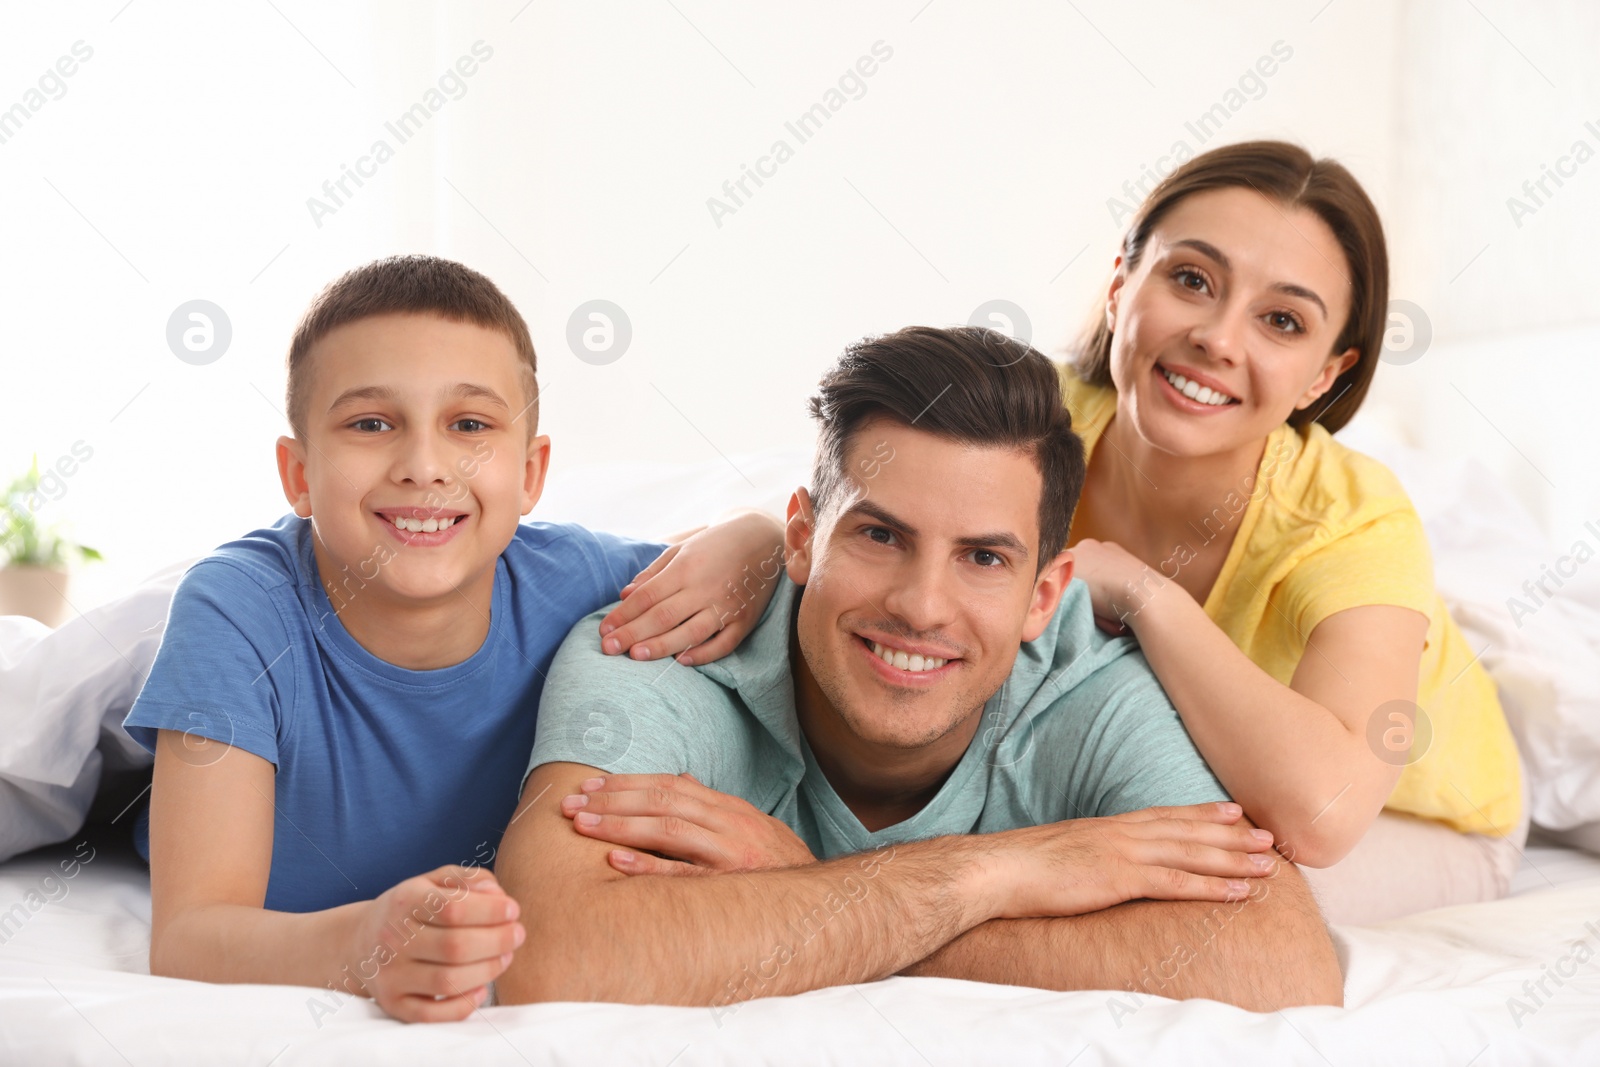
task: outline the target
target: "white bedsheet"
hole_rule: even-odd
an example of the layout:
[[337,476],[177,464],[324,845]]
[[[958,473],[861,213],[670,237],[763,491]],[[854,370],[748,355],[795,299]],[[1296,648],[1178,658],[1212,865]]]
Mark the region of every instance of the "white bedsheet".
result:
[[[461,1024],[408,1026],[387,1019],[369,1002],[298,987],[218,986],[148,976],[148,873],[130,851],[96,840],[92,859],[64,880],[60,863],[91,854],[75,841],[0,864],[0,946],[0,1064],[312,1064],[417,1063],[468,1065],[850,1063],[926,1065],[981,1063],[1074,1065],[1220,1062],[1344,1064],[1600,1064],[1600,857],[1566,849],[1531,847],[1510,899],[1436,911],[1377,927],[1334,930],[1346,976],[1347,1009],[1301,1008],[1261,1016],[1209,1001],[1178,1002],[1103,992],[1056,993],[939,979],[903,979],[748,1002],[719,1020],[709,1009],[561,1004],[489,1008]],[[1547,995],[1529,994],[1522,984],[1561,970],[1571,975],[1544,979]]]

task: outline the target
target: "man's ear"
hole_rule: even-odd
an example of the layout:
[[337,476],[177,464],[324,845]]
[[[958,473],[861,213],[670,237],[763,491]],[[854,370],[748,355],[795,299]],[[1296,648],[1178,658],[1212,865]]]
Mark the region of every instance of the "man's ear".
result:
[[550,451],[550,439],[548,435],[538,435],[529,440],[525,462],[522,509],[521,514],[525,516],[530,513],[542,495],[548,471]]
[[1296,405],[1296,410],[1302,410],[1314,403],[1332,388],[1338,377],[1359,361],[1359,349],[1352,347],[1337,355],[1329,357],[1322,370]]
[[1072,578],[1074,567],[1073,554],[1068,550],[1062,550],[1043,569],[1036,580],[1033,595],[1026,617],[1022,637],[1023,642],[1032,641],[1042,634],[1052,619],[1060,600]]
[[296,515],[306,519],[312,515],[308,483],[305,475],[306,465],[304,445],[292,436],[280,436],[276,445],[276,453],[281,482],[287,499]]
[[1114,331],[1115,327],[1117,306],[1120,292],[1127,280],[1127,272],[1123,258],[1119,254],[1114,261],[1114,273],[1109,288],[1106,302],[1105,325],[1108,330]]
[[785,567],[789,577],[796,585],[805,586],[809,578],[812,562],[812,546],[815,529],[815,513],[808,489],[799,486],[792,495],[786,510],[785,541]]

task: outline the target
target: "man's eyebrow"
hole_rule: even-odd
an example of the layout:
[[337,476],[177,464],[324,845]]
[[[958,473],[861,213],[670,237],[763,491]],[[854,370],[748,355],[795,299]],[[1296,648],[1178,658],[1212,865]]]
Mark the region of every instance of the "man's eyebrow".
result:
[[[1018,537],[1007,530],[960,537],[955,542],[967,548],[1006,549],[1025,561],[1030,555],[1027,545]],[[845,512],[845,516],[862,515],[872,519],[881,525],[911,537],[917,536],[917,529],[869,500],[861,500]]]
[[[1177,241],[1173,247],[1185,247],[1194,249],[1217,262],[1224,270],[1232,270],[1232,263],[1221,250],[1203,240],[1190,238]],[[1273,290],[1304,299],[1316,304],[1325,319],[1328,315],[1326,304],[1315,292],[1308,288],[1294,283],[1280,282],[1270,286]]]

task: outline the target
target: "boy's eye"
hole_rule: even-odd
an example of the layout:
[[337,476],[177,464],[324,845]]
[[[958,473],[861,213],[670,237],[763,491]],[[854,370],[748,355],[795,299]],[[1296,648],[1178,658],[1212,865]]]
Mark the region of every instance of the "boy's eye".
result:
[[350,425],[362,433],[373,433],[380,432],[379,427],[385,427],[392,428],[386,421],[378,418],[365,418],[356,421]]
[[457,421],[454,426],[461,428],[463,432],[474,433],[481,432],[489,428],[487,424],[483,421],[471,418],[464,418]]

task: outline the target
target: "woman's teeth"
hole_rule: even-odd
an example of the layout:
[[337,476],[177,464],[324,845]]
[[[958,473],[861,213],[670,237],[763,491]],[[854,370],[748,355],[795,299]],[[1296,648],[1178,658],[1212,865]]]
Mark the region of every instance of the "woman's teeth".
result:
[[395,517],[390,519],[394,526],[404,531],[430,533],[448,529],[456,522],[458,517],[432,518],[422,520],[414,518]]
[[921,655],[887,647],[874,641],[870,643],[873,653],[890,665],[902,670],[921,672],[935,670],[944,666],[949,660]]
[[1213,406],[1221,406],[1238,402],[1233,398],[1162,368],[1162,372],[1175,389],[1187,397],[1201,403]]

